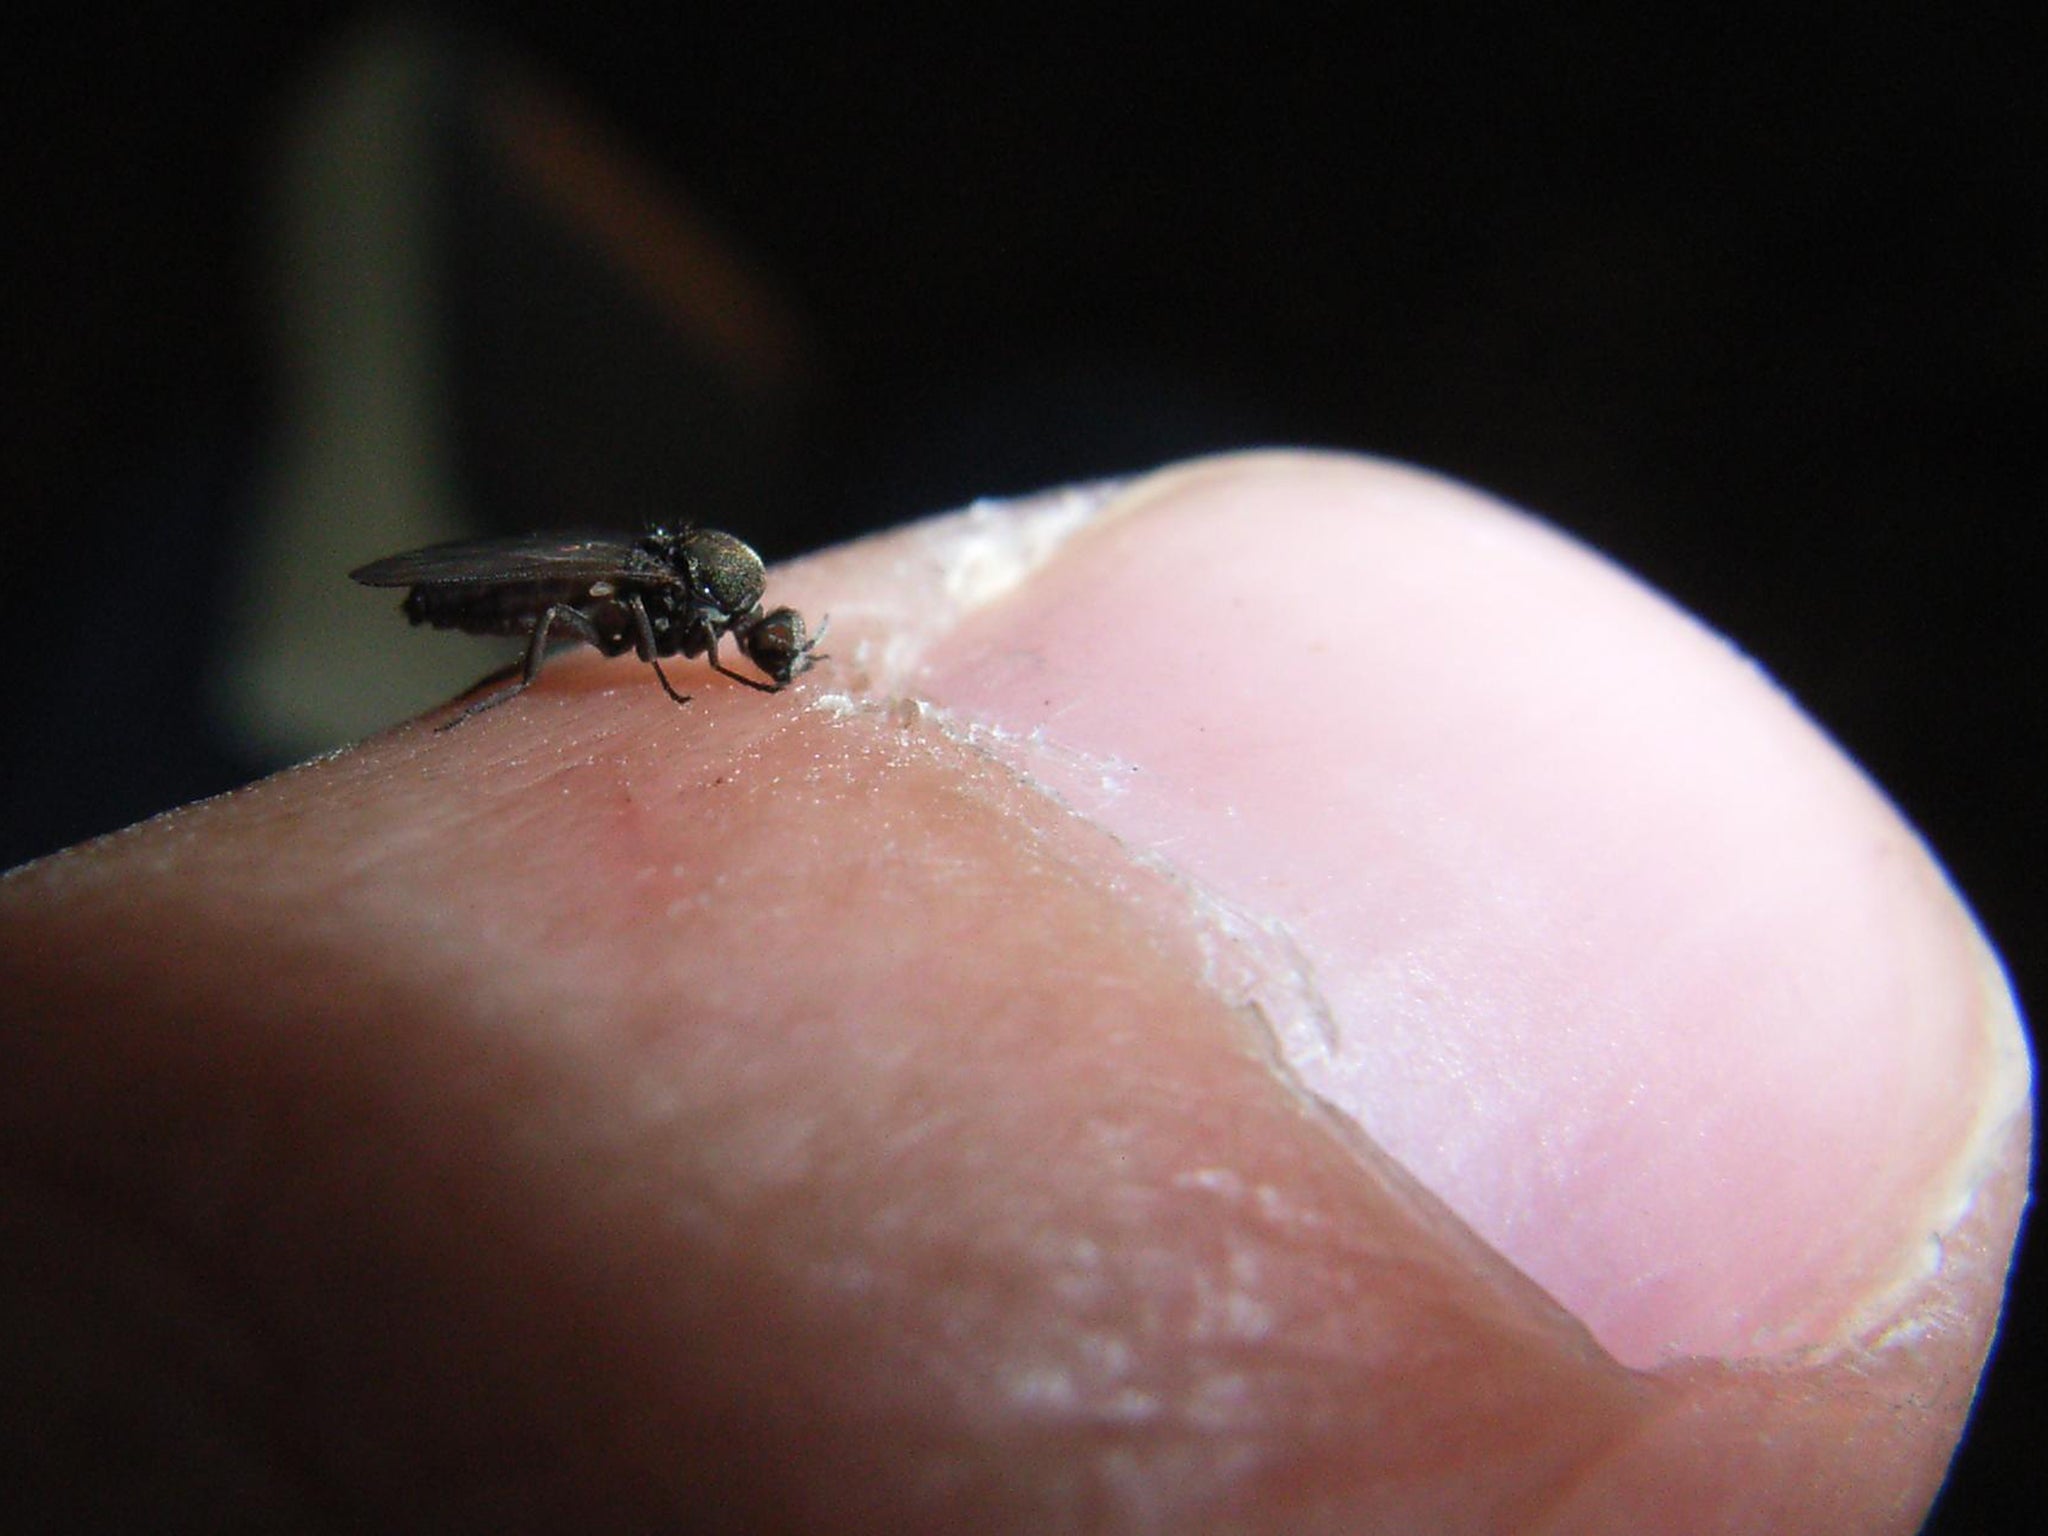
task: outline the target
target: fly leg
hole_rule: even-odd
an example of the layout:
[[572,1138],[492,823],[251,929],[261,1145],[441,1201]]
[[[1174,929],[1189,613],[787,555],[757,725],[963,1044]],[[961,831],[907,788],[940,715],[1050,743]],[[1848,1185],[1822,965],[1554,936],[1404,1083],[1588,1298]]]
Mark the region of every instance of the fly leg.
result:
[[[535,625],[515,682],[470,704],[454,717],[436,728],[437,732],[447,731],[473,716],[507,701],[524,691],[537,677],[544,662],[551,630],[558,624],[572,630],[586,643],[602,648],[603,638],[597,627],[585,613],[571,605],[558,603],[548,607]],[[506,674],[499,672],[486,679],[487,683]]]
[[672,685],[659,664],[654,631],[643,598],[635,591],[626,603],[634,621],[636,654],[652,666],[661,685],[670,698],[679,705],[687,705],[691,696],[680,694]]
[[771,693],[780,691],[781,685],[773,682],[765,682],[746,676],[727,667],[718,659],[715,639],[709,654],[709,662],[714,671],[732,680],[759,691]]
[[772,683],[765,683],[732,670],[721,661],[718,652],[718,645],[721,635],[708,623],[700,623],[698,634],[710,667],[716,672],[734,681],[759,691],[773,693],[779,691],[780,685]]

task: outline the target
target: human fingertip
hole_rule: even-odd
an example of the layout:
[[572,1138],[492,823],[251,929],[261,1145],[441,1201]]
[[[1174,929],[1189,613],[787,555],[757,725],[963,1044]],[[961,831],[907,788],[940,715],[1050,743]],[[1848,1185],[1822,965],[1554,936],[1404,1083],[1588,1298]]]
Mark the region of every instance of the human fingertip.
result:
[[1169,867],[1240,935],[1262,935],[1247,986],[1275,1024],[1286,1065],[1567,1306],[1624,1362],[1790,1354],[1856,1338],[1929,1275],[1939,1233],[2009,1150],[2031,1083],[2016,1011],[1971,917],[1917,837],[1855,767],[1746,657],[1630,576],[1551,527],[1462,486],[1403,466],[1335,455],[1253,454],[1200,462],[1128,484],[978,511],[919,532],[922,622],[879,651],[874,676],[940,710],[1142,859]]

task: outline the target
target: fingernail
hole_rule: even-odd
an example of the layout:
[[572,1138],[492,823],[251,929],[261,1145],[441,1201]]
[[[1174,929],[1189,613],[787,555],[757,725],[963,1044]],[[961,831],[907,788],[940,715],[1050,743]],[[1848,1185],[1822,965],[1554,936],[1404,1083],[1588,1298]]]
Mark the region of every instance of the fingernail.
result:
[[952,525],[945,615],[880,667],[1185,887],[1220,945],[1252,957],[1246,993],[1270,1018],[1286,1065],[1577,1316],[1624,1363],[1791,1352],[1855,1337],[1940,1265],[1939,1242],[2026,1113],[2030,1072],[2009,992],[1968,914],[1914,834],[1834,746],[1735,651],[1625,574],[1547,527],[1440,478],[1336,456],[1261,455],[1204,462],[1136,483]]

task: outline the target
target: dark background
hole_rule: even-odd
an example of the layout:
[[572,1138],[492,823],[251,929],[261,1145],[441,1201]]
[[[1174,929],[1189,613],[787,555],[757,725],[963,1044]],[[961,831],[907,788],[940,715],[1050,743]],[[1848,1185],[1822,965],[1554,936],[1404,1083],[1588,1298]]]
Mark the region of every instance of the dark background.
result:
[[[973,11],[949,23],[773,25],[755,7],[695,10],[654,28],[628,7],[493,9],[488,35],[571,93],[730,229],[808,326],[821,376],[794,461],[793,516],[770,556],[933,508],[1236,443],[1293,442],[1366,449],[1442,468],[1547,514],[1647,576],[1754,653],[1873,771],[1937,848],[2011,964],[2023,998],[2043,996],[2042,692],[2026,640],[2042,565],[2043,250],[2031,229],[2048,189],[2037,55],[1970,16],[1765,23],[1657,7],[1480,23],[1372,21],[1292,35],[1240,16],[1155,30],[1097,15],[1067,26],[1038,8]],[[188,8],[76,9],[0,32],[10,241],[25,256],[0,295],[11,384],[0,551],[17,656],[1,753],[0,861],[14,862],[261,770],[207,725],[198,686],[220,640],[213,619],[275,395],[254,276],[263,178],[281,112],[356,7],[209,16]],[[1933,1530],[2030,1530],[2048,1504],[2048,1415],[2038,1389],[2048,1312],[2038,1267],[2022,1273],[1997,1364]]]

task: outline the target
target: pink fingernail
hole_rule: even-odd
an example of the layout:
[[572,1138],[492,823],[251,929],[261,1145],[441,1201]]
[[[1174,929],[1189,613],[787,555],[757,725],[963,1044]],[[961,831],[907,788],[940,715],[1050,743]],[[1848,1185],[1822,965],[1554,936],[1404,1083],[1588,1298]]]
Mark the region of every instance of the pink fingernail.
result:
[[1079,812],[1185,880],[1222,938],[1259,951],[1255,993],[1293,1070],[1576,1315],[1624,1362],[1784,1352],[1843,1340],[1939,1263],[1938,1241],[2026,1109],[2030,1073],[2009,994],[1971,920],[1920,843],[1850,763],[1742,658],[1654,594],[1571,541],[1462,488],[1408,470],[1345,458],[1270,455],[1210,462],[1140,483],[1059,545],[1019,586],[974,608],[912,674],[909,688],[998,739],[1003,753]]

